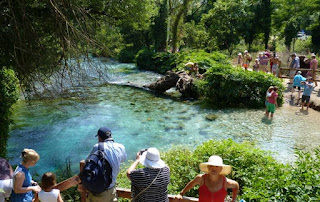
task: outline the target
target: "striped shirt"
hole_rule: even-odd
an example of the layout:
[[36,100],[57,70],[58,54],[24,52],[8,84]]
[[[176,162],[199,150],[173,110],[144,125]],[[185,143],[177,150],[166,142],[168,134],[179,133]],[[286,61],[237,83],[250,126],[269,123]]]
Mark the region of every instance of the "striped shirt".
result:
[[[169,202],[168,197],[168,192],[167,187],[170,181],[170,170],[168,167],[160,168],[152,168],[144,167],[146,168],[134,170],[130,173],[131,185],[131,189],[133,202]],[[139,197],[135,198],[138,194],[151,184],[152,183],[152,185],[138,196]],[[156,179],[153,183],[151,182],[154,180],[157,175],[159,176]]]

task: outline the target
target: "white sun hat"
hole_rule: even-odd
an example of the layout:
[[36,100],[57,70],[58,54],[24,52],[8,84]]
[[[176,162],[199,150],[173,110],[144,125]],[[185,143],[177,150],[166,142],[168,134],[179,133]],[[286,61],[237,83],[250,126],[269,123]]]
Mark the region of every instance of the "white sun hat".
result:
[[141,164],[147,167],[152,168],[162,168],[166,166],[166,165],[163,160],[160,159],[160,155],[159,151],[155,148],[150,148],[140,156],[140,160],[139,160]]
[[313,53],[312,52],[311,57],[316,57],[315,53]]
[[222,168],[221,172],[219,174],[223,175],[227,175],[232,172],[232,167],[229,165],[227,165],[223,164],[223,161],[221,157],[219,156],[214,155],[209,158],[208,162],[202,163],[200,163],[200,170],[206,173],[209,173],[208,166],[221,166]]

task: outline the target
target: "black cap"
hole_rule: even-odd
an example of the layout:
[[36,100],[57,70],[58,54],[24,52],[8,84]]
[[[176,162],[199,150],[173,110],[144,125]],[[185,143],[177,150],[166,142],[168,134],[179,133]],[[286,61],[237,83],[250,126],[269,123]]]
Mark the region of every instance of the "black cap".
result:
[[105,127],[101,127],[98,131],[96,137],[98,136],[102,139],[104,140],[110,138],[111,138],[111,130],[109,128]]

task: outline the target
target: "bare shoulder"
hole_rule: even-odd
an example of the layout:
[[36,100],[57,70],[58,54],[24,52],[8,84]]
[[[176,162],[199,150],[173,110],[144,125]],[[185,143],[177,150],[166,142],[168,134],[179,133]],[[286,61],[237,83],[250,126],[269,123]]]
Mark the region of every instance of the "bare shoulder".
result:
[[17,172],[15,175],[16,180],[18,178],[24,178],[25,176],[24,172]]
[[227,178],[226,179],[226,187],[229,188],[234,188],[239,186],[238,182],[237,182],[234,180]]
[[194,181],[198,184],[202,185],[204,181],[204,178],[205,174],[198,174],[194,179]]

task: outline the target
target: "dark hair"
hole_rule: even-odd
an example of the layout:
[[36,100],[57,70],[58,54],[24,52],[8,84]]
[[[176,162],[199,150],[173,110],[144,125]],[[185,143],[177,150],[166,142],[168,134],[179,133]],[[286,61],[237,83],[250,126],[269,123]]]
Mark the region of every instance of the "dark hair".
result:
[[276,87],[275,85],[273,88],[274,91],[277,91],[278,89],[277,85]]
[[45,172],[47,173],[43,174],[41,182],[41,185],[42,189],[49,189],[55,185],[56,183],[56,177],[54,173],[50,172]]

